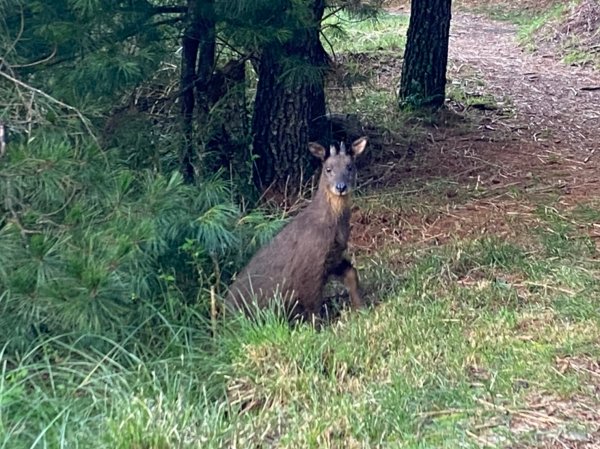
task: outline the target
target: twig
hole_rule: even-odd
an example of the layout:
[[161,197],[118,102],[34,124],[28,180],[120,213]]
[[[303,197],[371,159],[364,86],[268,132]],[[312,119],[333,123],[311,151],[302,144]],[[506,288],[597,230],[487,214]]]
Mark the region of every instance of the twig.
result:
[[534,410],[518,409],[514,409],[497,404],[491,403],[485,400],[480,398],[476,398],[476,401],[482,404],[486,408],[500,411],[504,413],[521,417],[523,419],[527,419],[540,423],[546,423],[550,422],[556,424],[560,424],[564,422],[564,421],[558,418]]
[[325,22],[328,18],[333,16],[337,14],[339,12],[343,10],[343,7],[341,6],[337,8],[328,13],[329,14],[324,15],[322,19],[321,18],[321,22]]
[[46,214],[42,214],[43,217],[50,217],[59,213],[66,209],[70,204],[75,197],[80,191],[81,190],[75,189],[74,188],[71,194],[67,200],[65,201],[63,205],[56,210],[52,212]]
[[[27,235],[41,233],[38,231],[30,230],[24,227],[17,212],[13,207],[12,196],[8,195],[7,194],[5,204],[11,214],[13,219],[12,222],[19,228],[22,237],[26,237]],[[10,180],[8,186],[8,190],[12,190],[10,187]]]
[[4,71],[0,71],[0,75],[12,82],[30,91],[40,95],[49,100],[68,110],[73,111],[79,118],[88,132],[95,142],[95,143],[99,145],[97,138],[91,129],[86,118],[84,116],[78,109],[63,102],[42,91],[27,84],[11,76]]
[[506,168],[502,166],[488,161],[476,156],[472,156],[464,153],[464,157],[471,159],[477,160],[485,164],[498,169],[501,171],[506,171],[506,173],[510,176],[515,176],[515,173],[510,173],[504,169]]
[[214,286],[211,286],[210,290],[211,304],[211,325],[212,337],[215,338],[217,334],[217,302],[216,297],[215,290]]
[[581,292],[575,292],[575,291],[559,287],[546,284],[539,283],[527,281],[521,284],[512,284],[516,287],[525,287],[529,286],[534,287],[538,287],[542,288],[546,290],[552,290],[567,294],[573,296]]
[[4,123],[0,122],[0,158],[3,157],[6,152],[6,134],[5,127]]
[[30,63],[22,64],[11,65],[11,68],[23,68],[32,67],[49,61],[55,57],[57,52],[57,47],[55,46],[51,54],[48,56],[44,58]]
[[583,162],[585,163],[589,162],[589,161],[594,154],[596,150],[594,149],[592,149],[589,156],[586,157]]
[[444,410],[437,410],[419,413],[419,417],[427,418],[431,417],[442,416],[467,413],[470,410],[462,409],[448,409]]
[[468,430],[465,430],[466,434],[474,439],[480,444],[489,447],[496,447],[496,445],[488,441],[472,432]]
[[[17,35],[13,42],[11,43],[5,51],[5,57],[9,55],[15,48],[18,42],[20,41],[24,31],[25,25],[25,18],[23,6],[21,6],[20,9],[20,27]],[[4,60],[3,58],[0,58],[0,62]],[[0,64],[0,68],[1,66],[3,64]]]

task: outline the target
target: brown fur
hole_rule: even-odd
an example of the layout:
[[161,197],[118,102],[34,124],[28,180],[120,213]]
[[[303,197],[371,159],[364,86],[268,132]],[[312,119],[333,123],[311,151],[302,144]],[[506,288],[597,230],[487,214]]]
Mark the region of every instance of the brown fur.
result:
[[[350,230],[350,198],[355,182],[354,158],[361,153],[366,145],[366,137],[353,142],[352,154],[339,153],[332,146],[331,155],[327,158],[325,149],[317,144],[310,144],[311,152],[324,161],[317,192],[312,202],[269,243],[258,251],[248,264],[238,275],[231,287],[225,303],[230,309],[241,310],[250,315],[257,309],[266,308],[279,294],[289,318],[301,317],[306,318],[319,314],[323,300],[323,290],[330,276],[341,277],[349,291],[353,308],[357,308],[363,305],[359,292],[358,275],[351,263],[344,257]],[[341,184],[348,186],[343,196],[339,190]]]

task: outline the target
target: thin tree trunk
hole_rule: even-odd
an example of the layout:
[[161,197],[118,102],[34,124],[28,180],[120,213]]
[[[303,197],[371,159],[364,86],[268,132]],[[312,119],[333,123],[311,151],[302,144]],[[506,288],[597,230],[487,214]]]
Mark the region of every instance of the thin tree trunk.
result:
[[196,64],[198,53],[200,35],[194,18],[198,0],[188,0],[187,5],[187,24],[182,39],[182,57],[181,78],[180,82],[181,86],[181,110],[182,114],[184,142],[180,157],[180,170],[185,182],[190,183],[194,181],[194,169],[192,161],[194,151],[193,138],[193,117],[195,102],[194,87],[194,83],[196,76]]
[[206,120],[210,105],[209,98],[212,75],[215,65],[216,35],[214,13],[214,0],[196,0],[200,2],[199,13],[197,19],[197,26],[200,36],[198,53],[197,75],[195,84],[196,90],[196,102],[200,115],[199,125],[202,126]]
[[[323,47],[320,38],[320,28],[325,9],[325,0],[315,0],[312,7],[313,17],[315,22],[315,26],[307,30],[306,38],[307,42],[308,57],[312,65],[322,69],[322,76],[318,81],[320,82],[308,85],[309,96],[310,100],[308,114],[309,140],[313,141],[323,136],[327,125],[324,83],[325,72],[330,64],[329,56]],[[311,163],[317,160],[315,158],[311,158]],[[314,166],[318,166],[321,164],[317,161]]]
[[216,171],[223,167],[231,167],[239,176],[248,179],[247,162],[250,158],[248,141],[249,129],[246,90],[246,58],[236,60],[232,59],[223,67],[215,70],[211,78],[208,102],[209,106],[219,103],[217,115],[212,117],[209,128],[208,141],[204,144],[214,156],[210,158],[203,158],[203,165],[209,171]]
[[[296,31],[290,41],[283,45],[272,44],[263,50],[258,66],[259,79],[254,107],[253,125],[253,149],[258,158],[255,165],[255,182],[261,190],[272,186],[279,191],[294,191],[299,185],[302,175],[308,174],[314,166],[307,148],[309,139],[314,139],[324,130],[325,118],[325,100],[323,72],[326,68],[328,59],[319,39],[320,22],[324,11],[324,0],[313,0],[311,6],[312,14],[312,26]],[[317,69],[313,78],[309,80],[297,75],[289,76],[289,67],[286,63],[291,58],[297,58]]]
[[411,14],[402,72],[400,91],[400,107],[430,107],[437,108],[443,105],[445,98],[446,74],[448,55],[449,34],[451,15],[451,0],[411,0]]
[[187,22],[182,41],[181,93],[184,142],[180,157],[180,170],[186,183],[194,183],[195,173],[194,168],[196,149],[194,134],[194,107],[198,103],[201,120],[205,119],[208,112],[207,100],[211,74],[214,66],[215,52],[215,29],[213,0],[187,0]]

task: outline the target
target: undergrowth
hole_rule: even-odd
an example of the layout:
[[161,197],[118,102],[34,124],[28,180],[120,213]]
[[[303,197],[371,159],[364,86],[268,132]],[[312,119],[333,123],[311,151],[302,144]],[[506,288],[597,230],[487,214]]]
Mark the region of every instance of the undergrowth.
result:
[[545,26],[561,17],[570,5],[562,3],[547,9],[519,22],[519,30],[518,37],[522,45],[524,45],[530,49],[535,49],[536,34]]
[[76,144],[65,137],[44,134],[31,136],[28,142],[11,144],[10,151],[0,166],[0,189],[3,193],[0,210],[0,291],[4,292],[0,305],[0,327],[11,331],[0,336],[0,344],[23,342],[44,333],[54,335],[66,332],[99,333],[118,340],[159,312],[178,316],[183,305],[193,303],[200,314],[208,310],[207,292],[212,287],[218,291],[250,253],[278,230],[282,222],[257,210],[245,214],[233,200],[229,182],[221,171],[193,185],[185,185],[179,173],[161,174],[151,170],[131,170],[112,153],[102,151],[92,142]]
[[[561,357],[600,357],[600,309],[589,300],[600,293],[596,280],[599,266],[576,240],[559,248],[539,236],[536,245],[526,247],[492,238],[455,242],[440,248],[407,247],[360,261],[360,271],[367,284],[376,284],[368,296],[378,304],[367,311],[347,316],[319,331],[308,325],[289,326],[267,313],[259,325],[246,321],[218,321],[212,335],[200,316],[186,325],[174,324],[169,316],[156,312],[152,339],[142,324],[119,342],[97,334],[61,335],[35,342],[17,356],[4,351],[0,383],[0,448],[36,447],[164,448],[276,446],[281,447],[478,447],[477,430],[481,420],[497,420],[507,408],[526,407],[531,394],[542,392],[567,397],[585,391],[588,376],[578,371],[560,372],[553,368]],[[403,273],[395,269],[407,257],[412,262]],[[491,427],[499,435],[505,428],[501,422]],[[548,225],[569,233],[558,225],[551,216]]]
[[[566,212],[549,202],[538,201],[537,224],[514,240],[487,235],[470,238],[455,237],[440,246],[431,242],[380,245],[375,252],[357,254],[357,265],[371,308],[346,314],[318,330],[307,324],[289,326],[267,310],[258,322],[217,317],[210,313],[211,288],[217,301],[232,273],[279,229],[284,220],[239,206],[227,174],[219,173],[186,186],[178,174],[166,174],[151,168],[133,170],[123,156],[128,148],[101,151],[93,140],[43,132],[10,144],[10,150],[0,161],[0,449],[71,448],[169,449],[243,447],[320,448],[439,448],[507,446],[540,436],[534,430],[525,435],[515,432],[515,423],[547,419],[558,433],[577,427],[585,435],[587,423],[545,415],[532,402],[541,396],[559,408],[578,396],[589,410],[598,410],[596,372],[565,365],[563,360],[592,361],[600,357],[599,261],[596,246],[587,229],[598,220],[598,204],[588,203]],[[401,215],[433,216],[447,201],[442,192],[456,188],[461,202],[473,194],[441,180],[430,184],[413,197],[400,190],[358,199],[360,205],[384,211],[402,227]],[[388,129],[396,131],[404,119],[389,113],[395,101],[392,94],[363,89],[348,110],[377,118]],[[374,22],[357,28],[347,52],[373,51],[370,35],[387,32]],[[389,37],[384,45],[395,52],[399,37]]]

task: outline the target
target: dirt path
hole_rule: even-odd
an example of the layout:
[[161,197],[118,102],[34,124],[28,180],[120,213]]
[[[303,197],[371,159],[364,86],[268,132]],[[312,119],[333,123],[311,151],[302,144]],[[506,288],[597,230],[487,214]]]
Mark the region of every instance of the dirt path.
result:
[[[399,210],[395,217],[389,212],[361,212],[356,219],[356,243],[359,248],[374,250],[384,241],[439,244],[452,239],[485,235],[514,238],[524,235],[523,228],[540,225],[537,210],[541,204],[563,210],[575,207],[583,202],[598,206],[600,201],[600,90],[587,90],[600,86],[600,72],[565,65],[551,55],[526,52],[519,46],[516,26],[461,12],[455,12],[452,23],[448,77],[455,91],[461,92],[472,100],[493,95],[496,104],[482,110],[464,111],[469,101],[460,98],[449,105],[468,117],[465,127],[455,118],[449,118],[447,125],[430,129],[426,143],[421,137],[416,144],[430,149],[412,161],[395,159],[387,163],[386,173],[380,180],[383,186],[399,186],[409,178],[421,183],[433,178],[446,179],[476,194],[466,201],[457,198],[452,188],[433,197],[440,203],[424,210],[416,208],[414,214]],[[585,222],[584,226],[599,245],[600,224]],[[414,201],[429,206],[432,197],[425,196]],[[400,68],[394,67],[392,78],[398,79]],[[406,14],[406,10],[396,10],[397,14]],[[389,232],[372,232],[387,228]]]
[[[560,213],[582,204],[598,207],[600,192],[600,90],[589,90],[600,87],[600,72],[565,65],[551,55],[525,52],[518,46],[516,26],[461,13],[454,17],[450,46],[450,76],[460,80],[470,70],[483,81],[480,90],[512,105],[514,115],[491,114],[479,127],[488,141],[467,141],[467,145],[456,149],[459,158],[469,157],[487,161],[485,170],[476,170],[472,176],[489,176],[491,166],[501,175],[498,194],[483,200],[475,200],[460,206],[441,220],[443,224],[432,232],[440,232],[446,227],[467,227],[471,234],[489,233],[517,238],[531,234],[525,228],[542,226],[536,209],[547,204],[558,209]],[[516,420],[510,430],[515,434],[534,431],[541,437],[535,445],[523,444],[516,447],[596,449],[600,446],[599,416],[597,410],[597,394],[561,398],[546,392],[526,398],[529,408],[546,413],[548,417],[560,416],[566,423],[581,425],[594,436],[582,438],[565,430],[562,423],[528,424],[523,428]],[[573,223],[588,233],[599,249],[599,223]],[[516,200],[503,187],[512,185],[528,193]],[[548,197],[536,197],[536,191],[547,189]],[[597,380],[600,373],[597,363],[591,370]],[[597,392],[598,384],[593,382],[586,387]],[[557,370],[562,362],[558,359]]]
[[521,173],[542,164],[542,176],[566,183],[571,193],[590,193],[590,187],[595,191],[600,190],[598,163],[600,154],[600,90],[587,90],[600,87],[600,74],[592,70],[568,66],[557,60],[551,55],[526,52],[519,47],[516,35],[518,30],[513,25],[459,12],[453,19],[450,47],[450,76],[460,78],[465,70],[473,69],[483,82],[482,91],[493,94],[497,99],[505,99],[514,106],[514,118],[491,117],[489,128],[506,132],[505,139],[511,141],[515,150],[525,158],[514,160],[499,158],[500,162],[508,164],[507,171],[511,173]]

